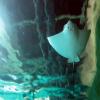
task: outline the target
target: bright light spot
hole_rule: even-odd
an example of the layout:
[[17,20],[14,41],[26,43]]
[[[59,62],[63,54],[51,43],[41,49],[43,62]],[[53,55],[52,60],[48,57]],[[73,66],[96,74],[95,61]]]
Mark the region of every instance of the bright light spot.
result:
[[50,98],[48,97],[44,97],[46,98],[37,98],[34,100],[50,100]]
[[0,100],[4,100],[1,96],[0,99]]
[[16,86],[4,86],[4,90],[7,91],[17,92],[16,91]]
[[4,31],[5,29],[5,25],[3,20],[2,19],[1,17],[0,19],[0,31]]
[[10,76],[12,79],[17,80],[17,77],[15,75],[9,74],[7,75]]

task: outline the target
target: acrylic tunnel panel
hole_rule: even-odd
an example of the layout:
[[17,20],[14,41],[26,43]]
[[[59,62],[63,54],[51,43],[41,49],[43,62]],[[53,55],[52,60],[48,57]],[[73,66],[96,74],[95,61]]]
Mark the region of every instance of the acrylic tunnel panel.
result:
[[[76,36],[80,35],[81,31],[84,27],[85,21],[85,17],[86,6],[83,0],[0,0],[0,92],[0,100],[87,100],[86,91],[88,87],[81,84],[78,70],[81,60],[80,55],[83,49],[79,46],[79,42]],[[54,41],[50,38],[52,43],[50,44],[47,37],[55,36],[56,39]],[[73,23],[68,26],[67,22],[70,20]],[[75,42],[71,43],[71,41],[72,40]],[[82,46],[85,48],[85,45]],[[85,10],[81,10],[84,8]],[[57,45],[57,49],[55,49]],[[65,56],[64,58],[63,53]]]

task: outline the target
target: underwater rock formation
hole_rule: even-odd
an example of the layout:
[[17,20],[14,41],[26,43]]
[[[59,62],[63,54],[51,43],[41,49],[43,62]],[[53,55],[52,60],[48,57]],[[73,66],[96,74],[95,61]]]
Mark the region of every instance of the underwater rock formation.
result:
[[92,15],[93,13],[92,19],[92,23],[93,27],[92,27],[94,34],[94,36],[96,40],[95,40],[96,54],[96,70],[97,68],[96,74],[93,81],[92,85],[89,91],[89,100],[99,100],[100,98],[100,78],[99,80],[100,72],[100,55],[99,57],[100,51],[100,41],[99,43],[100,39],[100,1],[98,0],[94,0],[93,9]]

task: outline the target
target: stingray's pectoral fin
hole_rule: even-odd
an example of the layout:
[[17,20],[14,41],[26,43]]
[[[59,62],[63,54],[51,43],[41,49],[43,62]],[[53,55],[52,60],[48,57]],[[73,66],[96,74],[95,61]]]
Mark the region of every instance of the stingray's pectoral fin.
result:
[[68,61],[68,63],[79,62],[80,60],[81,59],[77,56],[73,59],[69,58]]

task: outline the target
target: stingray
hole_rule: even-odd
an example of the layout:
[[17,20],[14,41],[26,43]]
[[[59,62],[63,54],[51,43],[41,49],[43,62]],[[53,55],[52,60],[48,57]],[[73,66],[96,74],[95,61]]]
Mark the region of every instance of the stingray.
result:
[[82,29],[79,29],[78,26],[71,21],[69,20],[64,26],[62,31],[52,36],[47,37],[48,40],[50,44],[58,54],[66,58],[67,58],[69,63],[79,62],[80,60],[80,56],[84,50],[86,46],[88,39],[89,39],[90,31],[89,32],[86,28]]

